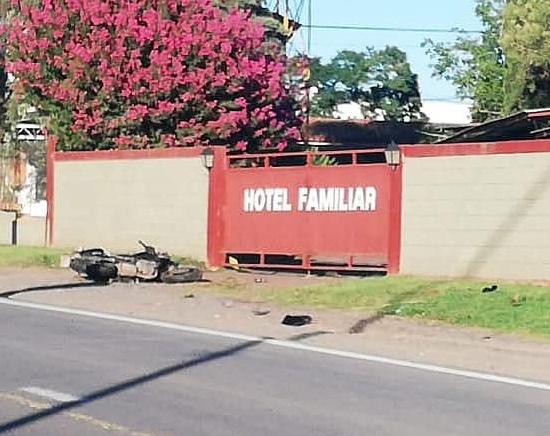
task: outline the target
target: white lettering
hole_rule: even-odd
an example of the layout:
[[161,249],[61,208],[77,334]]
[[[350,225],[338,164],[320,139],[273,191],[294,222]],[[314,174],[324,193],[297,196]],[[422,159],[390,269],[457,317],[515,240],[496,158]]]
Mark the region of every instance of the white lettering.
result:
[[365,207],[365,190],[361,188],[355,188],[352,199],[354,200],[350,201],[350,206],[351,204],[350,210],[355,211],[362,211],[366,210]]
[[280,211],[292,211],[292,206],[288,200],[288,189],[284,188],[259,188],[257,189],[244,189],[243,194],[243,208],[245,212]]
[[334,211],[335,207],[335,192],[334,188],[319,188],[319,209],[322,211]]
[[365,190],[365,210],[368,211],[376,211],[377,193],[376,188],[372,187],[366,187]]
[[310,211],[314,210],[317,211],[319,207],[318,194],[318,193],[317,189],[313,188],[311,188],[310,190],[309,188],[307,203],[306,207],[306,211]]
[[308,198],[308,194],[309,190],[310,189],[301,187],[298,190],[298,209],[299,211],[303,211]]
[[253,210],[254,196],[254,189],[246,189],[245,188],[243,197],[244,199],[244,203],[243,207],[245,212],[249,212]]
[[277,189],[274,189],[273,202],[273,211],[283,211],[284,193],[284,189],[279,188],[275,188]]
[[288,195],[288,189],[284,188],[281,189],[282,195],[282,202],[283,208],[282,206],[282,211],[292,211],[292,206],[289,202]]
[[[376,211],[377,192],[375,187],[334,187],[316,188],[298,187],[297,211],[337,212],[354,211]],[[243,189],[243,208],[245,212],[260,212],[264,211],[283,212],[293,211],[293,207],[289,200],[288,188],[257,188],[257,189]]]
[[265,188],[266,204],[266,209],[267,211],[271,211],[275,209],[273,207],[274,193],[274,189],[267,188],[266,190]]
[[255,212],[259,212],[263,210],[265,208],[266,204],[266,197],[265,193],[263,189],[258,189],[255,191],[254,198],[254,210]]
[[345,188],[337,188],[339,192],[339,202],[337,208],[338,211],[346,211],[348,210],[348,206],[346,202],[346,199]]

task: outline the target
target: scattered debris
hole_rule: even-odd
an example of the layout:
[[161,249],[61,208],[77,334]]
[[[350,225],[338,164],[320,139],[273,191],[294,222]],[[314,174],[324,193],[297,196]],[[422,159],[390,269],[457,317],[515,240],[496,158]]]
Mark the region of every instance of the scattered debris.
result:
[[340,276],[340,274],[338,272],[329,270],[325,274],[326,277],[333,278],[339,278]]
[[349,328],[348,333],[351,334],[358,334],[363,333],[367,326],[384,318],[384,314],[379,314],[366,318],[359,319],[356,323]]
[[392,304],[388,305],[387,305],[380,310],[379,309],[378,315],[387,316],[399,315],[400,312],[401,314],[401,308],[396,306]]
[[229,300],[224,300],[223,302],[222,300],[222,305],[225,307],[229,308],[233,307],[233,302]]
[[526,297],[524,296],[516,295],[510,298],[510,304],[514,306],[519,306],[523,303],[526,302]]
[[487,293],[494,292],[498,290],[498,285],[493,284],[493,285],[489,287],[485,287],[482,289],[482,293]]
[[312,317],[308,315],[286,315],[282,321],[281,323],[284,325],[293,326],[303,326],[311,323],[312,321]]
[[262,310],[254,310],[252,311],[253,315],[258,316],[265,316],[271,313],[270,312],[269,310],[260,311]]
[[234,257],[230,256],[228,257],[229,267],[237,271],[241,270],[240,269],[239,263],[237,259]]

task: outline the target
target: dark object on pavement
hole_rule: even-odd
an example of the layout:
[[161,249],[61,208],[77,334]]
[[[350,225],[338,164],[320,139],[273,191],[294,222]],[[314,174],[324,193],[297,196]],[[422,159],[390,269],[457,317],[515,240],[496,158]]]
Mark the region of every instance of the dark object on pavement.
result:
[[293,326],[301,326],[306,325],[311,323],[312,319],[312,317],[308,315],[286,315],[282,321],[283,326],[284,325]]
[[485,287],[482,289],[482,293],[488,293],[496,291],[498,288],[498,286],[497,285],[493,285],[489,287]]
[[258,316],[265,316],[269,314],[271,312],[268,310],[262,311],[258,310],[254,310],[252,311],[253,315]]
[[167,254],[157,252],[155,247],[147,245],[140,241],[138,242],[144,247],[144,251],[133,254],[112,254],[102,248],[82,249],[73,253],[70,259],[69,267],[76,272],[97,283],[108,283],[114,280],[127,281],[131,280],[138,281],[173,283],[193,282],[201,280],[203,274],[200,269],[192,265],[180,265]]
[[196,297],[195,296],[195,295],[191,293],[187,294],[183,297],[187,299],[188,299]]

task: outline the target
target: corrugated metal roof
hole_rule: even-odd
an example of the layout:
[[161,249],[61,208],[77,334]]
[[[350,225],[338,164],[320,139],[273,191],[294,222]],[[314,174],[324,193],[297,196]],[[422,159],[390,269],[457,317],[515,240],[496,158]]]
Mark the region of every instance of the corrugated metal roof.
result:
[[531,109],[522,111],[509,116],[489,121],[463,130],[458,133],[438,142],[439,144],[450,143],[494,142],[499,141],[539,139],[550,137],[550,108],[542,108],[538,109]]

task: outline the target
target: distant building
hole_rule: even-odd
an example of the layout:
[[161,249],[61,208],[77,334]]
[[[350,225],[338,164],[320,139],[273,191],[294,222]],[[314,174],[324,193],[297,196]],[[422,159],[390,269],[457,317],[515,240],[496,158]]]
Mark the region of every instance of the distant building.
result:
[[[422,103],[421,111],[427,116],[429,124],[446,125],[468,125],[472,123],[471,110],[472,105],[470,103],[446,101],[427,100]],[[353,120],[360,120],[365,118],[361,110],[361,105],[355,102],[351,102],[338,105],[332,115],[334,119]],[[374,121],[383,121],[383,113],[379,117],[375,117]]]
[[471,103],[446,101],[430,100],[423,100],[421,110],[427,117],[430,124],[449,125],[467,125],[472,123],[471,109],[472,107]]
[[355,102],[351,102],[349,103],[339,104],[333,112],[333,118],[337,119],[352,120],[360,120],[365,119],[361,109],[361,105]]

